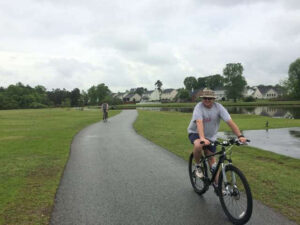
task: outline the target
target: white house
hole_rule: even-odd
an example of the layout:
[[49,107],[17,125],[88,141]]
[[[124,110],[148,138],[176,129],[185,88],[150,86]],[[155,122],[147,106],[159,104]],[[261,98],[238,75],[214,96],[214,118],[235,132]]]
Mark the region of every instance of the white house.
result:
[[112,94],[112,97],[117,98],[123,101],[123,99],[127,94],[128,96],[128,92],[124,92],[124,93],[119,92],[117,93]]
[[255,98],[260,99],[269,99],[276,98],[280,95],[279,94],[275,89],[276,88],[265,86],[256,86],[258,87],[254,87],[254,93],[251,95]]
[[161,97],[161,101],[173,101],[175,98],[178,92],[176,89],[164,89],[166,90],[162,90]]
[[218,88],[214,90],[216,98],[216,100],[225,100],[226,98],[226,94],[225,89]]
[[131,93],[127,94],[127,95],[123,97],[123,101],[126,102],[140,102],[142,97],[138,94],[136,93]]
[[160,99],[160,93],[158,89],[156,89],[152,91],[146,91],[142,96],[142,102],[148,102],[159,101]]

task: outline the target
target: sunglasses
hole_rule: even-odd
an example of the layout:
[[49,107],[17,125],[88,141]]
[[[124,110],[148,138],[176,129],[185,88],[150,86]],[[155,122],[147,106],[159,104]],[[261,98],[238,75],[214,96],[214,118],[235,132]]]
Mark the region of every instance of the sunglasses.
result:
[[203,100],[213,100],[215,98],[203,97]]

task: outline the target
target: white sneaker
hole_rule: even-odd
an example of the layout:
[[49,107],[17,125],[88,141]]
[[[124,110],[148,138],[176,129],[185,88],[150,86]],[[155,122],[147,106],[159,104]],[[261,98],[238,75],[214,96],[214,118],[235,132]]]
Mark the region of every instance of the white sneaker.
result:
[[204,176],[202,171],[200,167],[196,167],[195,172],[196,177],[201,178],[205,177]]

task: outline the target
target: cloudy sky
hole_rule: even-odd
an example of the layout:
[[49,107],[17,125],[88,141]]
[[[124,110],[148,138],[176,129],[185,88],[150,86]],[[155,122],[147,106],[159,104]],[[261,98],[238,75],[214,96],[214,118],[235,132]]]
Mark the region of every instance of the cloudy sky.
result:
[[158,0],[18,0],[12,1],[0,0],[0,86],[4,87],[19,82],[29,86],[44,85],[49,91],[53,88],[65,88],[69,90],[76,88],[86,90],[93,85],[104,83],[114,92],[121,91],[135,87],[155,88],[154,84],[158,79],[162,81],[164,88],[183,88],[183,79],[188,76],[200,77],[215,74],[222,74],[227,63],[242,63],[245,77],[249,85],[267,84],[276,84],[286,78],[289,65],[300,56],[300,0]]

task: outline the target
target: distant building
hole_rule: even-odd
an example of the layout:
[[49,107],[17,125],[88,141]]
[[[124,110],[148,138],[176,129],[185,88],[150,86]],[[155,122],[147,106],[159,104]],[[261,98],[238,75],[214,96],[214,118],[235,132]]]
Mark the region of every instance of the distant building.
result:
[[216,96],[216,100],[226,100],[226,90],[223,88],[216,88],[214,91]]
[[202,96],[203,92],[203,90],[204,88],[200,89],[197,89],[190,91],[190,95],[192,103],[193,102],[195,102],[200,100],[200,96]]
[[118,93],[114,93],[113,92],[112,97],[117,98],[123,101],[123,98],[129,93],[127,92],[122,92],[124,93],[119,92]]
[[270,86],[265,86],[259,85],[261,86],[254,87],[254,91],[251,96],[258,99],[269,99],[276,98],[281,95],[280,94],[274,87]]
[[174,101],[175,98],[178,92],[176,89],[164,89],[163,91],[162,89],[161,97],[161,101],[164,102],[169,102]]
[[158,89],[153,90],[149,91],[144,92],[144,93],[141,98],[141,101],[144,102],[150,102],[159,101],[160,99],[160,93]]
[[135,93],[130,93],[126,95],[123,97],[123,102],[127,103],[130,102],[134,103],[136,102],[140,102],[141,100],[141,96],[139,94]]

